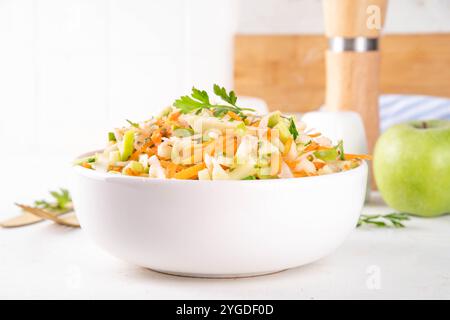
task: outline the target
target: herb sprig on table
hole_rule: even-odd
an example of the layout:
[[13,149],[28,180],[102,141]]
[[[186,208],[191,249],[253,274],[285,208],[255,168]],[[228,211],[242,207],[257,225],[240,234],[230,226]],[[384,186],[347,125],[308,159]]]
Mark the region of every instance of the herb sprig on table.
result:
[[233,112],[244,120],[246,117],[244,111],[255,111],[254,109],[248,108],[242,108],[237,105],[237,97],[234,91],[227,92],[225,88],[215,84],[213,89],[215,94],[228,104],[215,104],[211,103],[209,95],[206,91],[197,89],[193,86],[191,96],[183,96],[176,100],[173,104],[175,107],[179,108],[181,112],[185,114],[194,112],[198,114],[203,110],[208,109],[213,111],[215,117],[220,117],[225,115],[229,112]]
[[364,225],[372,225],[378,227],[386,227],[403,228],[406,226],[401,222],[406,221],[411,219],[407,214],[403,213],[391,213],[384,215],[361,215],[358,222],[357,227],[360,227]]
[[45,209],[57,212],[66,211],[71,209],[72,204],[72,200],[70,194],[68,190],[60,187],[59,191],[50,191],[50,194],[55,201],[50,202],[46,200],[38,200],[34,202],[35,207],[41,209]]

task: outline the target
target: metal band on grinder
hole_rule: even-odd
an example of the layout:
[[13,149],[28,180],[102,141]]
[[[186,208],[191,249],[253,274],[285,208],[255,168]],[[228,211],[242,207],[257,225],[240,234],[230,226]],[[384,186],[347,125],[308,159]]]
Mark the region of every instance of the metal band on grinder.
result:
[[378,38],[368,38],[362,37],[350,38],[338,37],[329,38],[329,50],[332,52],[339,52],[352,51],[359,52],[378,51]]

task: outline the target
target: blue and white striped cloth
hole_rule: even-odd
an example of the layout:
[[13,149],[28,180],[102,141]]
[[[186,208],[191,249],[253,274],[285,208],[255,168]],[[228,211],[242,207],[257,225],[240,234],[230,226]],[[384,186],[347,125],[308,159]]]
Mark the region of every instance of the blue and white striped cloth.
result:
[[382,132],[389,128],[390,126],[407,121],[416,120],[445,119],[450,120],[450,99],[429,96],[411,95],[382,95],[380,98],[380,128]]

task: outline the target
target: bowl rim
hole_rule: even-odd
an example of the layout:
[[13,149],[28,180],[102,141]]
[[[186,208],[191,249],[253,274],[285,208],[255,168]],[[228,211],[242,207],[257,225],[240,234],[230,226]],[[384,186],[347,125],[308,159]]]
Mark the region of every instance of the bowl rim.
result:
[[[133,183],[131,182],[140,183],[145,183],[149,184],[154,183],[203,184],[209,183],[216,184],[228,184],[232,183],[239,184],[248,184],[255,183],[259,184],[266,183],[286,183],[286,181],[316,181],[320,179],[330,179],[354,175],[358,174],[362,171],[366,171],[368,167],[366,160],[361,159],[361,165],[355,168],[335,173],[323,175],[294,178],[274,179],[250,180],[194,180],[172,179],[150,178],[146,177],[119,175],[90,169],[77,165],[73,164],[73,169],[76,173],[86,177],[98,180],[112,181],[119,182],[119,181]],[[85,153],[76,158],[77,159],[89,156],[99,151],[94,151]]]

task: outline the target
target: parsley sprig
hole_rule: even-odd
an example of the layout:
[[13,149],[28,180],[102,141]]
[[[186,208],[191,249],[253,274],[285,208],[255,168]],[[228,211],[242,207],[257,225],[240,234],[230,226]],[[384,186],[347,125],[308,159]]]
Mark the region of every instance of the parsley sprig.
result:
[[405,227],[402,221],[406,221],[410,219],[408,215],[404,213],[391,213],[386,215],[361,215],[358,222],[357,227],[365,225],[373,225],[377,227],[388,227],[401,228]]
[[34,202],[35,207],[41,209],[45,209],[57,212],[66,211],[70,209],[72,204],[72,200],[68,190],[61,187],[59,191],[50,191],[50,194],[54,200],[54,201],[50,202],[46,200],[38,200]]
[[227,92],[225,88],[215,84],[213,88],[215,94],[228,104],[215,104],[211,103],[209,95],[206,91],[193,88],[190,96],[183,96],[176,100],[173,105],[181,110],[181,112],[186,114],[194,112],[197,114],[203,110],[208,109],[213,111],[214,116],[218,117],[222,117],[230,111],[235,113],[243,119],[247,118],[244,111],[255,111],[254,109],[248,108],[244,108],[237,106],[237,97],[234,91]]

